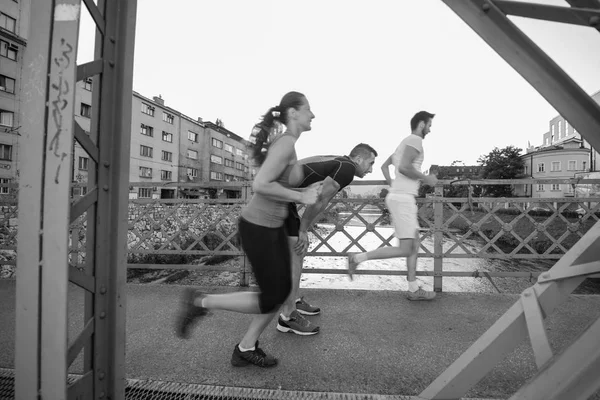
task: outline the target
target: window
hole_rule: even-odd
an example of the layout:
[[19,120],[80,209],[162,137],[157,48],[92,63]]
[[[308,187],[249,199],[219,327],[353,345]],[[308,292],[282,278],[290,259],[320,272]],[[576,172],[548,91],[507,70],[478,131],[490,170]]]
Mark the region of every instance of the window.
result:
[[161,171],[161,180],[171,180],[172,178],[172,171],[162,170]]
[[0,91],[2,91],[13,94],[15,93],[15,80],[11,78],[7,77],[3,75],[0,75]]
[[167,142],[172,143],[173,141],[173,134],[163,131],[162,134],[162,140]]
[[87,104],[83,103],[81,103],[80,111],[80,115],[87,118],[91,118],[91,106]]
[[171,162],[172,160],[172,152],[170,152],[162,150],[161,158],[163,161],[167,161]]
[[12,161],[12,145],[2,144],[0,144],[0,160],[8,161]]
[[243,164],[242,164],[238,162],[235,163],[235,168],[238,170],[243,171],[244,167]]
[[148,136],[153,137],[153,127],[147,125],[141,124],[140,131],[141,134],[144,135]]
[[538,184],[537,187],[537,191],[544,191],[544,185],[542,184]]
[[86,157],[79,157],[78,164],[78,168],[81,170],[88,170],[88,165],[89,159]]
[[247,166],[244,167],[244,172],[247,173],[249,172],[249,167]]
[[538,172],[545,172],[545,164],[543,163],[538,163]]
[[155,108],[145,103],[142,103],[141,106],[141,112],[151,116],[154,116]]
[[559,184],[552,184],[551,186],[551,190],[554,191],[560,191],[561,189],[561,185]]
[[0,40],[0,56],[2,56],[12,60],[16,60],[17,59],[17,55],[18,47],[15,45],[2,40]]
[[212,139],[212,146],[217,148],[222,149],[223,147],[223,142],[217,139],[213,138]]
[[586,161],[583,161],[582,164],[582,170],[584,171],[588,170],[586,168],[587,164]]
[[197,177],[198,175],[198,170],[194,168],[187,168],[187,175],[191,177]]
[[138,194],[138,198],[151,198],[152,194],[152,188],[139,188]]
[[188,149],[187,152],[187,157],[193,159],[198,159],[198,153],[197,151]]
[[188,131],[188,139],[194,142],[198,142],[198,133],[192,132],[193,131]]
[[153,148],[148,146],[140,145],[140,155],[146,157],[152,158],[153,156]]
[[83,88],[88,91],[92,91],[92,78],[86,78],[83,82]]
[[236,147],[236,154],[240,156],[243,156],[244,154],[242,150],[241,149],[237,149]]
[[577,161],[575,160],[569,160],[568,163],[568,169],[569,171],[573,171],[577,169]]
[[552,144],[555,140],[555,126],[553,123],[551,126],[551,142]]
[[213,180],[223,180],[223,173],[219,172],[211,171],[210,174],[210,179]]
[[0,27],[5,29],[11,32],[16,33],[16,19],[13,18],[5,14],[0,12]]
[[573,185],[569,184],[565,185],[567,186],[567,193],[570,194],[574,194],[574,189]]
[[528,175],[528,166],[526,165],[524,169],[525,176],[526,175]]
[[0,110],[0,125],[11,127],[13,126],[13,122],[14,114],[13,112]]
[[224,177],[225,181],[232,181],[234,180],[234,176],[229,174],[224,174]]
[[139,167],[139,176],[141,177],[148,178],[152,178],[152,168],[144,167]]
[[225,151],[229,152],[233,154],[234,153],[234,149],[232,145],[226,144],[224,146]]
[[563,121],[558,121],[558,123],[559,137],[562,138],[565,136],[565,133],[563,129]]
[[169,124],[173,124],[174,122],[174,116],[168,113],[164,112],[163,113],[163,121],[169,123]]
[[[9,194],[10,192],[10,188],[8,187],[0,187],[0,194]],[[7,184],[11,182],[11,179],[5,178],[0,178],[0,183],[5,184]]]
[[561,171],[561,162],[559,161],[555,161],[551,163],[551,170],[552,172],[556,172]]
[[219,164],[223,164],[223,160],[222,157],[215,155],[211,155],[210,159],[212,163]]
[[225,166],[228,167],[232,167],[233,169],[234,165],[234,161],[230,159],[225,158]]

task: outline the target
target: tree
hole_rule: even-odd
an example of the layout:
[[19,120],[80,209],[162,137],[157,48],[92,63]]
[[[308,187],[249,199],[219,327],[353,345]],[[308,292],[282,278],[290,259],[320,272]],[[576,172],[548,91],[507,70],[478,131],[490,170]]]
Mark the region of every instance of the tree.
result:
[[[483,179],[517,179],[523,177],[524,168],[525,164],[523,160],[520,156],[522,149],[512,146],[508,146],[502,149],[494,148],[489,154],[480,156],[478,162],[482,167],[481,175]],[[493,185],[485,187],[485,196],[494,197],[512,197],[513,194],[511,185]]]

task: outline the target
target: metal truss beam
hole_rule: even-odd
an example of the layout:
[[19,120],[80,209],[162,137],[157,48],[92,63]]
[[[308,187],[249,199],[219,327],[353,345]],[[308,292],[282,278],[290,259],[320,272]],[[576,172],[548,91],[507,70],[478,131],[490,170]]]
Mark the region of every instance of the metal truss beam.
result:
[[23,63],[21,107],[20,157],[24,163],[20,171],[18,203],[22,210],[28,210],[19,214],[18,243],[28,243],[17,247],[16,312],[15,368],[15,398],[26,400],[38,399],[40,366],[38,360],[40,347],[39,342],[40,295],[39,290],[41,253],[39,248],[42,195],[42,175],[44,142],[40,136],[45,131],[46,119],[47,79],[49,68],[49,55],[48,40],[52,31],[52,2],[45,0],[31,0],[30,27],[30,38],[23,56]]
[[[504,315],[430,385],[419,396],[428,399],[459,399],[495,366],[529,334],[538,367],[544,371],[552,371],[542,376],[556,379],[562,374],[573,377],[556,390],[547,392],[539,398],[532,395],[542,386],[551,384],[541,382],[542,378],[523,389],[526,394],[520,398],[526,399],[541,398],[581,398],[598,388],[597,371],[600,355],[595,354],[583,368],[571,373],[577,365],[577,357],[585,357],[585,346],[592,346],[588,341],[593,341],[596,348],[599,327],[595,326],[566,351],[562,357],[553,357],[542,319],[552,313],[585,278],[586,274],[597,272],[600,258],[598,242],[600,237],[600,223],[596,223],[532,288],[523,292],[521,300],[512,306]],[[537,7],[527,4],[518,5],[505,1],[479,0],[441,0],[456,13],[576,128],[590,143],[594,148],[600,148],[600,107],[551,59],[507,18],[506,13],[567,22],[573,18],[579,19],[587,17],[590,25],[595,26],[597,16],[595,10],[600,9],[600,3],[596,0],[568,0],[571,6],[592,9],[587,11]]]
[[[522,302],[518,301],[468,349],[419,395],[426,399],[458,399],[464,396],[468,390],[485,376],[511,351],[529,334],[535,339],[539,331],[539,320],[535,313],[525,311]],[[585,278],[581,275],[572,278],[549,283],[537,283],[526,291],[536,297],[543,316],[550,315]],[[595,244],[595,240],[600,236],[600,223],[593,226],[549,271],[550,273],[570,268],[577,260],[583,254]],[[548,347],[534,343],[537,364],[545,364],[549,354]],[[535,322],[532,326],[528,327],[528,320]]]
[[587,328],[585,332],[575,339],[572,344],[537,373],[535,377],[518,390],[509,400],[560,400],[564,399],[575,400],[588,400],[600,387],[600,381],[598,373],[600,369],[600,346],[598,346],[598,338],[600,338],[600,318]]
[[[565,117],[594,148],[600,149],[600,106],[586,93],[547,55],[512,22],[492,0],[441,0],[449,7],[547,100],[561,115]],[[572,1],[573,5],[580,7],[597,5],[597,1],[593,0],[586,1]]]
[[585,9],[547,5],[503,0],[493,0],[495,4],[504,14],[528,18],[531,18],[555,22],[565,23],[584,26],[593,26],[595,19],[600,19],[600,10],[590,9]]

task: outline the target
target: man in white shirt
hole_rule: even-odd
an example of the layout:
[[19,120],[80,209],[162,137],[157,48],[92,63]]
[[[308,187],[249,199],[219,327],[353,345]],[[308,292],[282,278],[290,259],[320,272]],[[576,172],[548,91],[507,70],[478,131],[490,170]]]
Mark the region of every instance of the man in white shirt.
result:
[[[360,263],[368,260],[406,257],[408,271],[407,276],[409,291],[407,296],[408,300],[431,300],[435,298],[435,292],[427,291],[420,287],[416,277],[417,256],[419,247],[419,227],[417,215],[418,210],[415,198],[418,193],[420,181],[433,187],[437,182],[437,177],[433,174],[426,175],[421,172],[421,168],[424,158],[422,143],[423,139],[429,134],[434,115],[425,111],[420,111],[414,115],[410,122],[412,133],[402,141],[395,151],[382,165],[382,171],[387,182],[391,187],[385,199],[386,205],[388,207],[399,243],[398,247],[383,247],[369,252],[353,254],[348,256],[348,273],[351,279],[353,274]],[[389,171],[389,165],[394,165],[395,177],[392,181]]]

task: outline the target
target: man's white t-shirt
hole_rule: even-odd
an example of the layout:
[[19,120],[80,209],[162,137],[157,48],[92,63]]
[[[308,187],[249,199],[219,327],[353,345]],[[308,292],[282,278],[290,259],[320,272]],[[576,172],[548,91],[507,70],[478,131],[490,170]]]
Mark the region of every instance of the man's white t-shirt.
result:
[[397,194],[407,194],[417,196],[420,183],[421,181],[412,179],[397,171],[401,160],[407,147],[412,147],[418,151],[418,154],[413,161],[412,165],[417,171],[421,172],[422,164],[424,160],[424,153],[422,145],[423,140],[419,135],[412,134],[401,141],[392,156],[392,163],[394,167],[395,178],[392,182],[390,193]]

